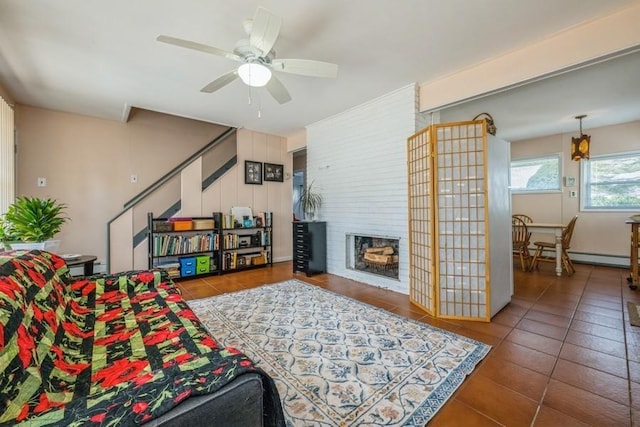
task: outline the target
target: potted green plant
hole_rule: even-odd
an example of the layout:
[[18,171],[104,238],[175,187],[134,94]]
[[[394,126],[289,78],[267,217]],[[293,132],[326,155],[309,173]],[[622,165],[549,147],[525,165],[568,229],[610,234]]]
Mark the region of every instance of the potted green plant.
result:
[[304,187],[301,192],[299,198],[299,205],[302,209],[305,214],[305,218],[309,220],[314,220],[315,216],[317,210],[321,207],[323,199],[321,194],[317,192],[313,189],[314,180],[309,185]]
[[1,230],[0,235],[4,240],[5,246],[9,246],[13,249],[41,249],[56,252],[60,242],[51,239],[60,231],[63,224],[69,219],[65,214],[66,204],[58,202],[54,199],[22,196],[16,198],[15,202],[9,206],[1,221],[0,226]]
[[6,229],[4,221],[2,216],[0,216],[0,251],[4,249],[10,249],[10,247],[8,243],[9,241],[14,240],[9,231]]

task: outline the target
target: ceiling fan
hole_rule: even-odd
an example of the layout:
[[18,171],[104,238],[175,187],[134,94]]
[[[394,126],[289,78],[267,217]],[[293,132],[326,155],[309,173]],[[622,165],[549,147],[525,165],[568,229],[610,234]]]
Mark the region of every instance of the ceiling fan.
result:
[[242,63],[238,68],[222,75],[202,88],[200,92],[211,93],[231,83],[239,77],[246,84],[253,87],[260,87],[264,86],[277,102],[283,104],[291,100],[290,94],[278,78],[271,71],[277,71],[287,73],[314,77],[333,78],[337,77],[338,65],[331,63],[313,60],[297,59],[276,59],[273,46],[279,34],[281,23],[281,18],[266,9],[259,7],[256,11],[253,19],[248,19],[243,22],[243,26],[249,38],[238,41],[232,53],[212,46],[164,35],[157,36],[157,41],[228,58]]

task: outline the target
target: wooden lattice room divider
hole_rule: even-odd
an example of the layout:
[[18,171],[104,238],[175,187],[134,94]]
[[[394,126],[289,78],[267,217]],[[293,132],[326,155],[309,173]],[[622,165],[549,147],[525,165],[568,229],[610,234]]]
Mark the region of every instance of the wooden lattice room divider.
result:
[[410,300],[434,316],[444,318],[487,321],[510,301],[512,293],[511,221],[510,196],[508,187],[510,154],[509,144],[487,133],[485,120],[431,125],[408,138],[409,249],[410,263]]

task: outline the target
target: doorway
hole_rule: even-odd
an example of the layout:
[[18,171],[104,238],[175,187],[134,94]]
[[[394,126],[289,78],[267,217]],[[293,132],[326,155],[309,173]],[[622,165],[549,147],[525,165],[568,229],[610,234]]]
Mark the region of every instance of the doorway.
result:
[[304,212],[300,205],[299,200],[300,195],[306,183],[306,163],[307,157],[306,148],[293,152],[293,176],[292,183],[293,187],[292,190],[293,204],[292,202],[293,210],[293,220],[299,220],[304,219]]

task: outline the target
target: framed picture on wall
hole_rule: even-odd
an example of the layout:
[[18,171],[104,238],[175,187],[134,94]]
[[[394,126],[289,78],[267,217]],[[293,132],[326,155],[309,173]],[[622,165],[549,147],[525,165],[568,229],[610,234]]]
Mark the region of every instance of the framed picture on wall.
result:
[[253,184],[262,185],[262,162],[248,161],[248,159],[245,163],[245,184]]
[[283,165],[278,164],[264,163],[264,181],[268,181],[283,182]]

